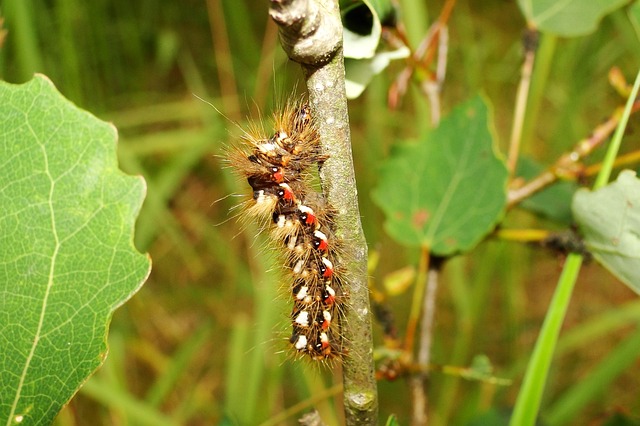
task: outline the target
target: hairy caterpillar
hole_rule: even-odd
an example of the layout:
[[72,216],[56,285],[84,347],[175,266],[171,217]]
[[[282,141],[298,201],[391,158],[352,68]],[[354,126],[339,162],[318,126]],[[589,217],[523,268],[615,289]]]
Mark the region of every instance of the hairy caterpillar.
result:
[[335,212],[326,201],[323,195],[315,190],[310,183],[312,167],[321,165],[328,157],[321,152],[320,141],[308,104],[299,101],[288,103],[281,112],[274,114],[274,132],[270,137],[260,133],[256,127],[245,133],[243,144],[228,153],[229,162],[236,172],[247,180],[253,191],[252,198],[245,203],[244,210],[247,216],[255,218],[263,223],[269,223],[270,235],[277,248],[283,250],[284,267],[290,277],[290,292],[293,303],[291,315],[292,334],[289,340],[296,353],[307,355],[316,360],[332,359],[343,354],[339,333],[341,308],[345,296],[342,283],[343,272],[341,268],[341,245],[335,234]]

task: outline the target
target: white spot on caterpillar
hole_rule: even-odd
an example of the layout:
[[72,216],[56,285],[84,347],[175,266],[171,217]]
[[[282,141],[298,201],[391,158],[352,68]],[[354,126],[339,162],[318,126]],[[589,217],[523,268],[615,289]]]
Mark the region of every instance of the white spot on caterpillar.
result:
[[274,151],[277,147],[275,144],[271,143],[262,143],[264,144],[259,144],[258,147],[259,150],[265,153],[269,153],[270,151]]
[[308,290],[308,286],[302,286],[296,296],[296,297],[298,300],[302,300],[307,296]]
[[331,261],[328,258],[324,257],[322,259],[323,264],[328,268],[331,269],[333,269],[333,265]]
[[294,346],[297,350],[301,350],[305,348],[307,345],[307,339],[305,335],[299,335],[297,339],[294,345]]
[[290,239],[288,245],[289,250],[294,250],[294,249],[296,245],[297,239],[297,235],[293,235]]
[[327,236],[322,232],[318,230],[317,230],[315,231],[314,232],[314,236],[319,239],[326,242],[327,240]]
[[332,318],[330,312],[326,310],[325,310],[322,312],[324,320],[330,322]]
[[304,266],[304,260],[299,260],[294,267],[293,272],[296,274],[300,274]]
[[306,206],[301,204],[298,208],[302,213],[313,214],[313,210],[310,208]]
[[279,228],[283,228],[285,226],[286,222],[286,216],[284,215],[279,215],[277,223],[277,225]]
[[328,292],[330,296],[335,296],[336,293],[335,292],[331,286],[327,285],[326,284],[326,288],[327,294]]
[[304,327],[308,327],[309,325],[309,313],[306,311],[301,311],[295,319],[294,322]]

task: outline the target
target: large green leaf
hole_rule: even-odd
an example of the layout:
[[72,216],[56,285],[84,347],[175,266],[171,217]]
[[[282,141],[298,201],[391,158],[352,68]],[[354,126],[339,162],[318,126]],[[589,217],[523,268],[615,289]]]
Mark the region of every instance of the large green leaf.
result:
[[518,0],[519,6],[527,21],[541,31],[567,37],[585,35],[595,31],[600,20],[607,14],[629,2],[628,0]]
[[149,259],[133,248],[133,227],[145,193],[145,184],[143,178],[127,176],[118,169],[116,157],[116,131],[114,127],[79,109],[62,97],[46,77],[38,76],[22,86],[0,82],[0,264],[0,419],[6,424],[49,424],[92,372],[103,363],[107,352],[106,342],[107,328],[113,311],[133,295],[146,279],[150,268]]
[[380,183],[373,193],[374,200],[386,214],[385,228],[392,237],[402,244],[427,247],[436,255],[448,255],[469,250],[493,229],[503,215],[506,199],[507,170],[504,162],[495,151],[493,137],[490,130],[489,109],[482,98],[478,96],[455,108],[448,117],[444,118],[438,127],[417,144],[399,147],[383,167],[380,174]]
[[640,294],[640,181],[632,170],[624,170],[619,175],[616,181],[598,190],[592,192],[585,189],[578,190],[574,197],[572,207],[575,219],[584,235],[585,243],[596,259],[634,291]]

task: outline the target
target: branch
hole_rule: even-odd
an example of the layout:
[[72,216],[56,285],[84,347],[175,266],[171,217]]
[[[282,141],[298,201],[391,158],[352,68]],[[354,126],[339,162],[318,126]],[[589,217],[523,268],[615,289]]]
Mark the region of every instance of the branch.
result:
[[302,66],[309,94],[309,99],[315,118],[324,151],[330,155],[320,170],[320,176],[327,201],[338,211],[337,224],[337,236],[345,242],[345,258],[349,260],[345,283],[350,300],[344,315],[342,334],[348,350],[343,367],[345,417],[347,425],[377,425],[377,393],[372,352],[371,313],[367,283],[367,245],[361,226],[351,148],[347,105],[344,81],[345,74],[342,49],[342,27],[337,0],[271,0],[270,15],[280,27],[281,41],[284,49],[290,58]]
[[[582,168],[578,162],[587,156],[606,141],[616,128],[624,110],[624,107],[618,107],[606,121],[596,127],[588,137],[579,141],[570,152],[564,154],[550,167],[535,178],[523,186],[509,190],[508,199],[508,207],[511,208],[520,203],[521,201],[555,182],[561,177],[571,177],[575,178],[578,175],[577,170]],[[631,114],[640,111],[640,101],[635,101],[631,107]]]

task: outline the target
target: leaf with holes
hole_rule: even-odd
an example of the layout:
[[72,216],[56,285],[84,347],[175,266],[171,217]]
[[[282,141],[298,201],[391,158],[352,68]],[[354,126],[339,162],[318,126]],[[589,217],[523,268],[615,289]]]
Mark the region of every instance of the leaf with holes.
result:
[[427,247],[435,254],[443,256],[470,250],[494,228],[503,215],[506,203],[507,170],[503,160],[496,152],[490,126],[489,109],[482,97],[476,97],[454,109],[449,116],[443,119],[438,127],[417,144],[398,147],[382,169],[380,175],[380,183],[373,193],[374,200],[386,214],[385,230],[395,239],[404,245]]
[[616,181],[594,192],[584,189],[577,191],[574,197],[572,207],[575,218],[584,236],[587,247],[597,260],[635,292],[640,294],[640,181],[632,170],[624,170],[619,175]]
[[0,82],[0,246],[0,418],[8,424],[49,424],[86,379],[103,363],[107,353],[106,338],[108,325],[113,311],[135,293],[147,277],[150,267],[149,259],[133,248],[133,227],[145,193],[143,178],[127,176],[118,169],[116,157],[116,131],[114,127],[77,108],[58,93],[52,83],[44,76],[38,76],[22,86]]

